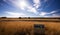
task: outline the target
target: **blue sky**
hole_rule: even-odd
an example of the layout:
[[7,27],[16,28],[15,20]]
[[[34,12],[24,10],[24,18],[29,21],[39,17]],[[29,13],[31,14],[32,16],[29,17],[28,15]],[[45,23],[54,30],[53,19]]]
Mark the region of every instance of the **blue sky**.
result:
[[60,17],[60,0],[0,0],[0,17]]

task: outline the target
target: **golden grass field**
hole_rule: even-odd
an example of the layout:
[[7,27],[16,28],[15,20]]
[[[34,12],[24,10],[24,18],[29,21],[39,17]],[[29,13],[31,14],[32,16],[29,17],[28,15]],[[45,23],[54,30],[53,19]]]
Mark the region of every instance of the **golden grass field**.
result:
[[[50,20],[48,21],[48,18],[47,21],[39,21],[39,19],[31,19],[31,20],[30,19],[13,19],[12,21],[11,19],[8,20],[8,19],[0,19],[0,35],[20,35],[20,33],[23,33],[24,32],[25,34],[22,34],[22,35],[35,35],[33,33],[34,32],[34,24],[41,24],[45,26],[45,35],[60,35],[60,22],[55,21],[56,19],[51,19],[54,20],[54,21],[52,21]],[[31,21],[31,20],[37,20],[37,21]],[[29,22],[28,20],[30,20]],[[43,20],[44,20],[44,19]],[[45,19],[46,20],[46,19]],[[26,20],[27,20],[27,21]],[[50,22],[49,21],[50,21]]]

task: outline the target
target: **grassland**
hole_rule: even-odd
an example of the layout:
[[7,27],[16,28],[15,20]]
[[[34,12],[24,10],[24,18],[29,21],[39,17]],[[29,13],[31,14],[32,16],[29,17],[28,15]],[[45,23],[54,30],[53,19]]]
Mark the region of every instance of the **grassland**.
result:
[[[34,30],[34,24],[41,24],[45,26],[45,35],[60,35],[60,21],[57,19],[42,19],[44,20],[40,19],[0,19],[0,35],[35,35],[33,34]],[[42,21],[41,22],[41,20],[42,20]],[[46,21],[45,22],[45,20],[46,20]]]

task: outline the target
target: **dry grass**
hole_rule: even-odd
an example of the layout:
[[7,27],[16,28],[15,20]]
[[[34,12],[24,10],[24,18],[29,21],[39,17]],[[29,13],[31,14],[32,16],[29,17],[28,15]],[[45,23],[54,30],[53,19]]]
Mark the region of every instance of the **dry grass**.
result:
[[41,24],[45,25],[45,34],[48,35],[60,35],[60,22],[45,22],[33,21],[0,21],[0,35],[26,35],[24,34],[29,35],[34,35],[32,34],[33,32],[34,26],[33,28],[34,24]]

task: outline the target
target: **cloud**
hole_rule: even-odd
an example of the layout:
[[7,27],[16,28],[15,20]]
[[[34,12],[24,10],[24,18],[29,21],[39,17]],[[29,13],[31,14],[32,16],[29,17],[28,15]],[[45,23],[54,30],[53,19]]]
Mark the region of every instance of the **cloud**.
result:
[[32,5],[36,7],[34,8],[38,8],[42,5],[41,4],[40,0],[33,0],[34,5]]
[[[5,0],[4,1],[6,2],[17,8],[22,9],[20,10],[25,10],[26,13],[27,11],[33,13],[37,14],[35,13],[37,13],[37,9],[35,9],[39,7],[39,0],[37,0],[37,3],[36,1],[34,5],[37,5],[34,7],[30,5],[29,4],[27,1],[28,0],[7,0],[9,1]],[[26,8],[27,8],[27,9],[26,10]]]
[[59,14],[60,10],[59,8],[58,10],[52,11],[52,16],[60,17],[60,12]]
[[60,15],[56,14],[52,14],[52,17],[60,17]]
[[40,14],[38,15],[42,16],[46,16],[48,14],[45,12],[40,12]]
[[56,9],[58,10],[54,10],[47,14],[57,14],[58,11],[59,13],[60,9]]
[[23,17],[27,15],[23,13],[13,12],[6,11],[5,13],[7,14],[6,17]]
[[30,6],[29,6],[27,11],[35,13],[37,13],[37,11],[34,7]]
[[11,4],[13,6],[21,9],[24,10],[25,6],[26,8],[28,4],[26,0],[4,0],[4,2]]
[[[54,15],[59,16],[58,14],[54,14],[59,10],[55,10],[48,13],[49,12],[39,12],[41,13],[38,12],[38,8],[41,7],[42,3],[41,5],[41,0],[33,0],[34,5],[33,3],[33,5],[28,5],[30,4],[26,1],[28,0],[4,0],[4,1],[13,6],[22,10],[25,10],[25,12],[30,12],[35,14],[40,13],[39,14],[39,16],[44,16],[45,17],[47,15],[56,16]],[[17,12],[8,12],[7,10],[6,14],[9,14],[6,16],[11,16],[16,17],[23,16],[21,17],[26,16],[28,16],[26,14]],[[44,3],[48,1],[49,0],[44,0],[45,2]],[[39,9],[40,10],[42,8]],[[50,4],[49,3],[49,5],[50,5]],[[47,6],[48,6],[48,5],[47,4]]]
[[41,17],[53,17],[51,16],[46,16],[50,14],[46,12],[40,12],[39,15]]
[[[60,9],[56,10],[55,10],[48,13],[49,12],[41,12],[40,11],[39,16],[45,17],[60,17],[60,15],[57,13],[60,12]],[[47,16],[47,15],[48,15],[49,16]]]
[[58,11],[53,11],[51,12],[49,13],[51,14],[56,13]]

